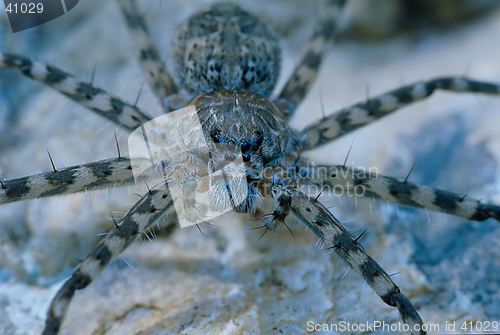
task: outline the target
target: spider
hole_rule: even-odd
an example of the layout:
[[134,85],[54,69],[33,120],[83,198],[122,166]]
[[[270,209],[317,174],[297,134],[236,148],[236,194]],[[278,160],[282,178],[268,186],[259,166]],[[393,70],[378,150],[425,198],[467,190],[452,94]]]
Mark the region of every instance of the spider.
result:
[[[8,187],[8,182],[6,182],[5,183]],[[316,204],[316,200],[312,203]],[[321,199],[320,197],[319,199]],[[306,208],[305,206],[304,208]],[[314,197],[313,196],[313,198],[314,198]],[[311,201],[312,201],[312,200],[311,199]],[[338,249],[338,248],[337,247],[337,249]],[[333,250],[333,249],[332,248],[332,250]]]

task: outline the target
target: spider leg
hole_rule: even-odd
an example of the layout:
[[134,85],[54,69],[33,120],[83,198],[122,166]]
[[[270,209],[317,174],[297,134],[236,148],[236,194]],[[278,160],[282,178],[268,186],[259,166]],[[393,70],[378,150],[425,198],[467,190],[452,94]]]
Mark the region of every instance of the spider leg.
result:
[[282,223],[286,225],[284,221],[287,216],[289,215],[292,203],[292,193],[285,187],[281,187],[278,185],[272,188],[272,195],[276,202],[274,207],[272,213],[268,214],[262,216],[266,230],[275,230],[281,227]]
[[294,110],[306,95],[312,83],[316,77],[326,49],[333,38],[336,30],[336,26],[346,0],[329,0],[329,5],[325,10],[322,17],[317,24],[313,33],[303,53],[301,60],[292,73],[285,86],[280,93],[276,102],[289,119],[293,114]]
[[135,182],[130,161],[127,157],[99,161],[87,164],[70,167],[64,169],[42,173],[6,181],[2,181],[0,188],[0,204],[4,204],[14,202],[66,194],[103,189],[109,187],[122,186]]
[[42,335],[54,335],[58,333],[72,298],[76,290],[82,289],[89,285],[104,269],[107,265],[117,257],[140,236],[142,232],[153,224],[163,214],[172,206],[172,200],[167,190],[163,189],[152,189],[137,202],[116,224],[87,257],[78,267],[73,274],[65,283],[58,292],[52,302],[49,308],[44,330]]
[[304,146],[302,150],[308,150],[318,147],[387,115],[405,106],[428,97],[438,89],[457,92],[474,92],[497,95],[500,93],[500,85],[491,83],[476,81],[462,77],[442,77],[431,80],[417,83],[402,87],[366,101],[341,110],[329,116],[322,119],[307,127],[299,134]]
[[25,75],[35,80],[47,85],[85,107],[123,127],[131,131],[143,124],[151,120],[151,118],[145,114],[137,107],[124,102],[117,98],[110,95],[103,90],[95,87],[87,83],[81,82],[76,79],[71,75],[59,69],[21,56],[4,53],[0,53],[0,69],[17,68]]
[[500,223],[500,206],[489,204],[485,204],[477,200],[450,192],[432,188],[427,186],[410,183],[406,181],[400,181],[391,177],[375,174],[373,175],[364,170],[350,168],[341,165],[333,166],[321,165],[312,167],[310,173],[313,180],[321,186],[326,186],[330,191],[334,191],[336,187],[340,188],[345,192],[349,191],[355,196],[373,197],[374,199],[411,207],[424,208],[447,213],[463,217],[472,220],[481,221],[492,218]]
[[[421,329],[423,322],[415,308],[382,268],[348,232],[342,225],[322,204],[312,197],[307,194],[297,190],[293,196],[292,207],[293,213],[311,230],[323,241],[326,247],[332,250],[344,260],[350,266],[359,273],[387,305],[397,308],[404,322],[409,325],[410,333],[416,333],[410,330]],[[420,335],[426,332],[420,331]]]
[[[121,0],[119,3],[128,28],[138,52],[139,60],[149,84],[163,107],[169,97],[177,93],[177,88],[173,80],[167,71],[150,36],[145,22],[138,9],[134,0]],[[167,105],[167,111],[173,111]]]

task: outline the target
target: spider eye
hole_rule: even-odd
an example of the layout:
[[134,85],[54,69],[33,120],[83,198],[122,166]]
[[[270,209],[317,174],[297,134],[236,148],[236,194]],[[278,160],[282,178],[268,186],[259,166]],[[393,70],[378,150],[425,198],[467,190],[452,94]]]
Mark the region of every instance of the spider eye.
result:
[[221,136],[221,134],[216,134],[213,138],[213,142],[216,143],[220,143],[222,141]]
[[241,149],[242,153],[244,153],[248,152],[251,148],[250,144],[246,141],[244,141],[241,145]]

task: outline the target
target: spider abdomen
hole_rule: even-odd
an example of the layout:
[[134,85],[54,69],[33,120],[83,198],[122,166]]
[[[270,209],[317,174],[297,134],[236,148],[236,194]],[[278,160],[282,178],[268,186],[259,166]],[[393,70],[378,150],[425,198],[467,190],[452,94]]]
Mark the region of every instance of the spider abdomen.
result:
[[212,91],[223,90],[244,90],[267,96],[271,94],[279,75],[281,59],[281,52],[276,35],[268,25],[255,16],[230,3],[219,3],[214,5],[207,10],[191,16],[185,23],[180,26],[174,39],[173,60],[174,72],[181,87],[194,96]]

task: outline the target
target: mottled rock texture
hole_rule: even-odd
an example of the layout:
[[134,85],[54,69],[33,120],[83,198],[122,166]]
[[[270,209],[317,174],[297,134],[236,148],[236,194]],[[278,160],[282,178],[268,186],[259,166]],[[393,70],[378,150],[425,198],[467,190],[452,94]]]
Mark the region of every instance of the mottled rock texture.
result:
[[[267,234],[257,243],[262,231],[244,229],[258,224],[235,216],[228,228],[214,229],[203,227],[205,237],[194,227],[178,230],[169,240],[160,234],[152,241],[137,242],[86,289],[75,295],[62,334],[307,334],[307,322],[334,324],[343,320],[355,325],[378,320],[392,324],[401,321],[396,310],[385,305],[361,279],[337,258],[319,249],[315,237],[292,218],[288,221],[294,237],[285,229]],[[473,222],[443,214],[363,201],[322,195],[321,199],[355,236],[368,229],[360,242],[386,270],[415,305],[426,323],[439,324],[442,334],[446,323],[456,321],[457,329],[465,321],[500,321],[500,226],[496,221]],[[418,162],[409,180],[500,204],[500,98],[469,94],[440,93],[307,155],[320,163],[341,164],[353,140],[355,142],[347,164],[357,167],[377,167],[379,172],[404,179],[414,162]],[[116,217],[127,210],[143,191],[142,186],[135,189],[118,189],[7,205],[0,208],[0,334],[38,334],[42,329],[46,308],[61,284],[112,223],[111,212]],[[321,98],[327,114],[366,98],[407,83],[443,75],[465,74],[477,79],[500,82],[500,11],[449,29],[426,28],[403,33],[391,39],[366,43],[343,38],[329,51],[318,80],[291,123],[299,129],[322,117]],[[57,166],[69,166],[115,156],[114,129],[125,152],[127,133],[63,97],[13,71],[0,72],[0,176],[9,179],[52,169],[45,149],[49,150]],[[133,103],[144,80],[115,2],[86,0],[60,19],[27,31],[11,35],[4,13],[0,14],[0,49],[44,60],[89,81],[95,65],[95,84]],[[322,3],[295,1],[268,2],[259,0],[240,4],[271,22],[282,39],[284,69],[280,87],[300,56],[300,50],[312,30],[316,13],[320,12]],[[165,55],[176,25],[209,1],[147,1],[140,3],[161,52]],[[161,111],[149,89],[145,87],[138,105],[155,117]]]

